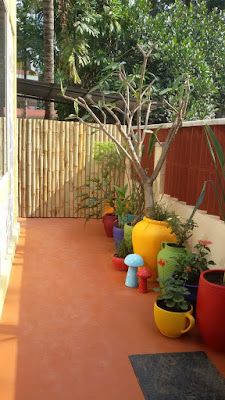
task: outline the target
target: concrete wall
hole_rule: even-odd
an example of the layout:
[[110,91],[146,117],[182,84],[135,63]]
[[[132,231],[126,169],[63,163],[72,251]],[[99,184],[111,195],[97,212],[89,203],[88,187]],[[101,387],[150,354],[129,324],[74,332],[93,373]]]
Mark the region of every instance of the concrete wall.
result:
[[[206,212],[198,210],[195,215],[194,220],[199,226],[193,230],[193,236],[189,240],[189,244],[191,249],[199,240],[208,240],[212,242],[210,246],[212,258],[216,263],[218,267],[225,267],[225,253],[224,249],[225,239],[225,224],[219,217],[207,214]],[[193,209],[193,206],[186,205],[184,202],[181,202],[167,195],[163,195],[163,200],[170,210],[172,210],[185,219],[189,217]]]
[[17,135],[16,112],[16,2],[11,0],[4,0],[6,11],[6,18],[7,46],[6,50],[7,66],[7,81],[6,79],[7,94],[6,109],[7,107],[6,126],[6,136],[7,138],[5,151],[6,161],[6,166],[4,175],[0,179],[0,315],[1,313],[10,275],[11,267],[14,254],[15,246],[19,231],[19,227],[17,223],[17,185],[17,175],[18,177],[17,166]]

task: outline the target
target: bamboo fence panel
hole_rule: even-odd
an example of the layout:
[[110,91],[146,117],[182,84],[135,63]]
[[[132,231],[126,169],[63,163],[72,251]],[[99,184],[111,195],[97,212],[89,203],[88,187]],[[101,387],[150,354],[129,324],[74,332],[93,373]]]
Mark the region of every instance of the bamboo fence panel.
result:
[[[18,176],[19,202],[19,215],[23,217],[87,217],[88,215],[84,209],[79,210],[80,195],[87,192],[90,197],[93,195],[91,188],[85,189],[85,186],[89,179],[95,177],[101,179],[103,174],[94,158],[94,147],[97,142],[108,142],[109,138],[105,134],[95,123],[89,126],[76,122],[72,122],[45,120],[40,120],[18,119],[18,158],[19,172]],[[120,136],[115,126],[108,126],[109,131],[120,140]],[[111,184],[115,183],[116,176],[113,176]],[[98,193],[99,198],[102,198],[104,194]]]

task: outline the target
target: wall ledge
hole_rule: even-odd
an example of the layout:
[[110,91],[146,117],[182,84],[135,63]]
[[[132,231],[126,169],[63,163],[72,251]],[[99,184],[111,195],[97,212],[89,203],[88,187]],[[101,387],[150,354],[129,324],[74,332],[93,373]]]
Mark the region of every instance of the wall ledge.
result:
[[[209,119],[190,121],[183,121],[182,126],[183,127],[193,127],[197,126],[214,125],[225,125],[225,118],[219,118],[217,119]],[[163,123],[159,124],[152,124],[147,126],[147,129],[155,129],[159,127],[164,128],[170,128],[172,127],[172,123]],[[141,126],[142,129],[145,127],[143,126],[145,125]],[[138,127],[134,127],[134,129],[136,128]]]

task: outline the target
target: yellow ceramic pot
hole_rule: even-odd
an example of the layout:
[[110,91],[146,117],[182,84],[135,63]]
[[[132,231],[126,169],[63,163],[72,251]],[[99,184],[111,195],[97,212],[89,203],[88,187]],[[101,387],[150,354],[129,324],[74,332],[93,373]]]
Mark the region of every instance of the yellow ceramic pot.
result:
[[192,308],[188,311],[182,312],[176,312],[164,310],[164,309],[159,307],[155,301],[154,306],[154,315],[155,323],[160,332],[165,336],[173,338],[176,338],[187,332],[194,327],[195,323],[194,317],[192,316],[193,308],[194,307],[190,306]]
[[153,275],[154,280],[157,276],[157,255],[161,248],[161,242],[176,242],[176,235],[172,234],[170,229],[168,223],[164,221],[158,221],[154,220],[144,217],[142,221],[138,222],[134,227],[132,234],[132,241],[134,253],[141,255],[143,258],[146,266],[149,267]]

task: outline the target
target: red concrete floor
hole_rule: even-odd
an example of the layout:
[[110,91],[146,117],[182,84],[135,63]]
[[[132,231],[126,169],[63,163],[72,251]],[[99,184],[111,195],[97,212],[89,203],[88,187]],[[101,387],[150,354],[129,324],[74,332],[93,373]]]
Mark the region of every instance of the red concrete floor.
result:
[[0,400],[141,400],[143,396],[128,359],[128,354],[205,350],[218,369],[225,375],[225,357],[206,349],[202,344],[196,329],[180,339],[175,340],[163,337],[157,330],[154,324],[152,310],[155,293],[141,294],[135,289],[129,289],[124,286],[125,273],[113,270],[111,264],[111,255],[113,251],[113,243],[111,239],[104,236],[102,223],[93,221],[86,224],[81,220],[71,219],[30,219],[21,221],[21,232],[0,328]]

